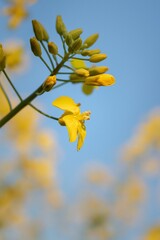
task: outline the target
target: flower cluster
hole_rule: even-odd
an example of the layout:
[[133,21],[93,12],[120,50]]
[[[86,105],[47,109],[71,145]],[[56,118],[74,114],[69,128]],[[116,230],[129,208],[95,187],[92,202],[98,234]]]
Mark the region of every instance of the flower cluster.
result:
[[[100,86],[109,86],[115,84],[115,79],[113,75],[105,73],[108,71],[108,67],[104,66],[96,66],[95,64],[100,62],[107,58],[106,54],[102,53],[100,49],[91,49],[91,48],[97,40],[100,34],[96,33],[91,35],[84,40],[82,40],[81,36],[83,32],[83,28],[78,28],[68,31],[63,21],[62,17],[59,14],[56,19],[55,28],[61,40],[63,48],[63,53],[60,52],[57,44],[51,40],[47,31],[43,25],[37,20],[32,20],[32,23],[34,35],[30,40],[31,49],[34,55],[42,61],[49,71],[49,75],[37,90],[32,93],[27,99],[23,100],[17,91],[14,89],[22,103],[17,107],[19,111],[28,104],[36,97],[52,90],[65,84],[71,83],[73,87],[75,83],[82,83],[82,91],[86,94],[91,94],[94,88]],[[54,106],[64,110],[64,113],[59,119],[48,115],[39,110],[38,111],[44,115],[58,121],[62,125],[67,127],[70,142],[75,142],[78,138],[77,149],[79,151],[83,144],[86,134],[85,120],[90,120],[90,111],[88,111],[81,113],[79,108],[80,104],[76,104],[73,99],[67,96],[60,96],[52,102]],[[9,78],[5,72],[6,64],[6,56],[1,45],[0,46],[0,69],[5,75],[9,81]],[[2,120],[0,127],[14,115],[12,111],[6,119]],[[92,64],[89,68],[85,62],[89,62]],[[64,79],[58,76],[67,76]],[[47,55],[48,61],[45,60]],[[17,110],[14,110],[16,115]],[[11,80],[10,82],[12,86]]]

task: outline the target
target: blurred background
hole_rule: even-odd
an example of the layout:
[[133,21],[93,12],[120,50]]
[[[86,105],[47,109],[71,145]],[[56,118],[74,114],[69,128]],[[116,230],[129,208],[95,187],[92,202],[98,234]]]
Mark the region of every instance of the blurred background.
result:
[[[84,95],[80,85],[66,85],[37,98],[33,103],[48,114],[58,117],[63,113],[52,106],[52,101],[59,96],[66,95],[72,97],[76,103],[80,102],[82,111],[91,110],[91,120],[86,123],[87,135],[84,145],[81,150],[77,152],[75,143],[69,143],[66,128],[62,127],[55,121],[39,114],[31,108],[27,107],[1,129],[0,138],[0,240],[38,239],[47,240],[55,239],[70,240],[74,239],[81,240],[160,240],[160,96],[159,92],[160,86],[159,58],[160,50],[160,0],[120,0],[79,1],[14,0],[0,0],[0,41],[3,45],[8,55],[8,67],[7,71],[18,91],[25,98],[41,84],[49,73],[42,62],[31,53],[29,40],[33,35],[31,20],[35,19],[41,22],[49,33],[51,40],[58,45],[60,52],[63,51],[60,39],[55,30],[56,15],[61,15],[69,31],[79,27],[83,29],[82,39],[94,33],[99,33],[99,38],[93,48],[100,48],[108,57],[102,64],[109,67],[109,73],[114,75],[116,79],[116,84],[109,87],[99,87],[90,95]],[[1,72],[0,79],[16,106],[18,99]],[[8,112],[9,108],[2,91],[0,91],[0,114],[1,118]]]

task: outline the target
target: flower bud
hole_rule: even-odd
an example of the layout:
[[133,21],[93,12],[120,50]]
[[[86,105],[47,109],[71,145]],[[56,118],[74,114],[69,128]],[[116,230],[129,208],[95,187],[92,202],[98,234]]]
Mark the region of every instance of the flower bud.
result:
[[68,46],[71,46],[73,43],[73,38],[72,37],[68,32],[65,37],[65,41]]
[[82,42],[81,38],[77,38],[79,39],[76,39],[73,43],[68,49],[69,52],[72,53],[76,52],[77,51],[81,48],[82,44]]
[[40,44],[35,37],[34,37],[30,39],[30,43],[31,49],[34,55],[40,57],[42,54],[41,48]]
[[52,75],[54,76],[48,76],[44,83],[43,84],[43,90],[48,92],[49,91],[51,90],[56,83],[56,75]]
[[90,76],[91,76],[104,73],[108,70],[108,67],[104,66],[95,66],[97,67],[92,67],[88,69],[89,71]]
[[85,69],[81,68],[76,70],[75,69],[75,73],[80,76],[84,77],[88,77],[89,75],[89,71]]
[[81,76],[73,73],[74,74],[70,74],[70,79],[72,83],[79,83],[84,82],[84,77]]
[[113,75],[109,74],[98,74],[100,75],[90,76],[86,78],[85,79],[85,83],[86,85],[97,86],[109,86],[114,84],[115,83],[115,79]]
[[99,54],[100,53],[100,49],[86,50],[86,49],[82,51],[81,54],[81,55],[86,56],[91,56],[95,54]]
[[58,54],[58,49],[57,45],[53,42],[49,42],[48,45],[48,49],[51,54],[56,55]]
[[106,59],[107,55],[105,54],[101,53],[99,54],[95,54],[90,57],[89,61],[92,62],[96,63],[101,61],[105,59]]
[[56,18],[56,30],[59,35],[63,35],[66,31],[66,28],[61,16],[59,14]]
[[75,40],[78,38],[79,38],[83,31],[81,28],[77,28],[77,29],[70,31],[69,33],[74,41]]
[[0,43],[0,71],[3,71],[5,69],[6,63],[6,57],[4,52],[3,49],[2,45]]
[[90,36],[85,40],[83,44],[84,48],[88,48],[94,44],[97,40],[99,36],[99,34],[97,33],[95,34],[94,34]]
[[36,38],[38,38],[36,39],[40,41],[45,40],[43,41],[48,41],[49,37],[49,36],[46,30],[42,24],[36,20],[32,20],[32,24],[34,33]]

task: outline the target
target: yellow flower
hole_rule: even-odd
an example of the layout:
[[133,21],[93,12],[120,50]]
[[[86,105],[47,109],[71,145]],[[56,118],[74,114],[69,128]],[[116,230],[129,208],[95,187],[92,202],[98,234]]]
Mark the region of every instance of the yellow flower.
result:
[[56,107],[57,107],[65,111],[63,115],[60,117],[58,121],[59,121],[60,125],[68,127],[67,128],[69,137],[69,141],[72,142],[76,141],[77,137],[78,138],[77,149],[78,151],[81,148],[84,142],[86,135],[86,128],[84,123],[85,121],[90,119],[90,111],[88,111],[81,113],[79,108],[80,104],[76,104],[72,98],[66,96],[62,96],[54,100],[52,104]]
[[15,28],[19,26],[23,20],[27,18],[28,14],[27,9],[26,10],[27,6],[25,5],[30,4],[32,4],[36,2],[35,0],[12,0],[10,4],[11,5],[3,9],[4,16],[5,15],[6,15],[10,17],[8,24],[9,27],[11,28]]
[[115,79],[114,76],[113,76],[110,74],[98,74],[100,75],[90,76],[86,78],[85,79],[85,83],[86,85],[97,86],[106,86],[113,85],[115,83]]

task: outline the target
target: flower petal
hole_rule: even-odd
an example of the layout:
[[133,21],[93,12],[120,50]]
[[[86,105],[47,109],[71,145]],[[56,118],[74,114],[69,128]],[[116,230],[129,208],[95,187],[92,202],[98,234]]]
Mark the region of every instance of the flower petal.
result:
[[53,105],[56,107],[57,107],[65,111],[68,111],[72,113],[78,113],[80,112],[80,108],[79,108],[78,104],[75,103],[73,99],[67,96],[62,96],[58,98],[53,101],[52,104]]
[[72,142],[76,141],[78,134],[78,127],[80,124],[80,122],[73,116],[75,115],[67,115],[63,117],[63,120],[67,128],[69,137],[69,141]]
[[78,137],[77,150],[80,150],[84,142],[86,135],[86,128],[84,124],[82,122],[78,127]]

